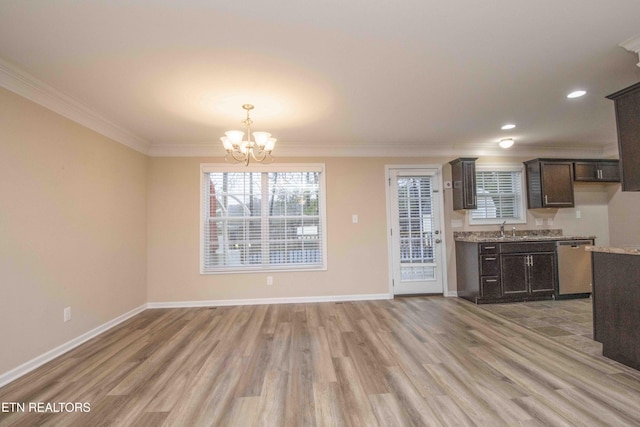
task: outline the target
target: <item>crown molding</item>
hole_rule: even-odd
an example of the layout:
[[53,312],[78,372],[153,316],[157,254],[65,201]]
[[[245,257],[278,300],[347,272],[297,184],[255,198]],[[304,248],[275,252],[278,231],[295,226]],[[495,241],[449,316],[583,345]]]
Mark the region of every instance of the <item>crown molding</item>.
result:
[[[425,144],[418,145],[376,144],[360,145],[310,144],[280,143],[274,152],[274,156],[283,158],[296,157],[384,157],[392,158],[413,157],[456,157],[473,155],[503,157],[565,157],[586,158],[611,157],[617,155],[617,147],[613,145],[609,146],[561,146],[517,145],[509,149],[501,149],[495,144],[458,144],[451,146],[437,146]],[[148,154],[152,157],[225,157],[225,152],[218,141],[195,143],[153,144],[149,149]]]
[[[634,52],[640,56],[640,35],[633,37],[619,44],[619,47],[621,47],[631,52]],[[640,63],[639,61],[636,65],[640,68]]]
[[55,89],[3,59],[0,57],[0,86],[34,102],[90,129],[117,142],[144,154],[148,154],[150,143],[144,139],[123,128],[79,102]]

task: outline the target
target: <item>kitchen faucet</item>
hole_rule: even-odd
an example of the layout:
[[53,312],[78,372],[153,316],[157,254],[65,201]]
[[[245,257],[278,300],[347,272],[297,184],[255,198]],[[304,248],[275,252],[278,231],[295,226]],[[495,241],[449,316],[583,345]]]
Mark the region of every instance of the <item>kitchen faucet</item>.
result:
[[505,228],[506,221],[506,219],[500,226],[500,237],[505,237],[504,226]]

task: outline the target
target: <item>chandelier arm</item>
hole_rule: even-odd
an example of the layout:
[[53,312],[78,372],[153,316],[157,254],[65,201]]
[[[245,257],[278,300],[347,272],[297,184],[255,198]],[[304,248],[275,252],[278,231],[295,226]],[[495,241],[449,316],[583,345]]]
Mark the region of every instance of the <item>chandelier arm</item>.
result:
[[252,150],[251,153],[251,155],[255,161],[260,162],[264,161],[264,160],[266,156],[262,150],[255,150],[257,151]]
[[245,155],[241,153],[241,152],[234,149],[234,150],[229,152],[231,155],[233,159],[236,163],[243,162],[245,161]]

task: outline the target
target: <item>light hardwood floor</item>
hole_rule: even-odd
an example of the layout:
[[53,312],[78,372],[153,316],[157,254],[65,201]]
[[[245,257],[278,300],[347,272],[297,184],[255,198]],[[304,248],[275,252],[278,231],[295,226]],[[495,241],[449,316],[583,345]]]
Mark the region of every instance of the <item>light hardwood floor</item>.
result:
[[70,414],[0,413],[0,426],[63,425],[199,426],[204,425],[245,426],[305,426],[446,425],[450,426],[553,425],[611,426],[640,425],[640,373],[617,363],[610,364],[565,346],[460,299],[436,297],[413,297],[384,301],[148,310],[0,390],[0,402],[90,402],[91,412]]

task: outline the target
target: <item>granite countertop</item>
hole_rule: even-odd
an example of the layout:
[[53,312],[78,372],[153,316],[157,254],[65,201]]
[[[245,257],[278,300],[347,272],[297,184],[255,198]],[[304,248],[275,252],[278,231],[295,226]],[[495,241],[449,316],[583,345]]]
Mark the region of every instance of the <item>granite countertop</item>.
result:
[[501,237],[498,231],[461,232],[454,232],[454,240],[457,241],[482,243],[483,242],[518,242],[522,241],[526,242],[543,241],[578,240],[593,240],[596,236],[571,236],[563,235],[561,229],[553,229],[549,230],[516,230],[514,237],[511,230],[505,230],[505,236]]
[[640,255],[640,246],[611,247],[607,246],[606,247],[590,246],[586,246],[585,250],[592,252],[598,252],[619,254],[632,255]]

